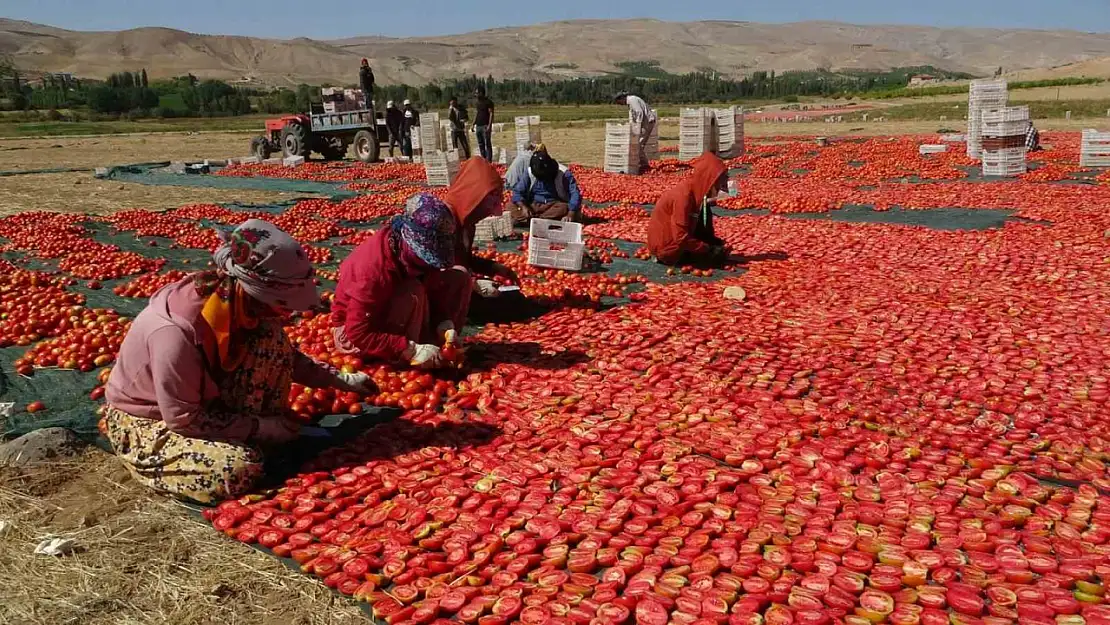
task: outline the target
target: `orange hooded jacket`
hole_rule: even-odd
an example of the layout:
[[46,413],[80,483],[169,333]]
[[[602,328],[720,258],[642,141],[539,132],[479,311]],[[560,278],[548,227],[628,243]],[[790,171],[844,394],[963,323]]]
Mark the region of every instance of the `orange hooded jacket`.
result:
[[663,264],[673,264],[678,262],[683,252],[698,254],[708,253],[709,244],[694,237],[692,233],[703,201],[722,174],[728,172],[725,164],[718,156],[707,152],[693,161],[693,174],[674,187],[663,193],[657,201],[653,210],[647,232],[648,250]]
[[502,178],[492,164],[480,157],[475,156],[467,160],[460,166],[460,170],[450,187],[445,201],[455,215],[460,225],[456,249],[456,264],[461,265],[476,273],[491,275],[493,262],[474,256],[471,249],[477,223],[482,219],[491,216],[490,212],[480,208],[482,201],[494,191],[500,192],[504,185]]

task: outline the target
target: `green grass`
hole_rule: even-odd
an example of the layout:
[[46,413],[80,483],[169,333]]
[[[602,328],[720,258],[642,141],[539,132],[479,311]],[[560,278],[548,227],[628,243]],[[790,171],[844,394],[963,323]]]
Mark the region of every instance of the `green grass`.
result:
[[230,131],[261,129],[266,116],[246,116],[242,117],[169,119],[165,120],[108,121],[80,121],[76,122],[54,121],[29,122],[25,121],[0,121],[0,137],[63,136],[160,132]]
[[[1067,111],[1071,111],[1074,118],[1091,118],[1098,117],[1105,118],[1110,105],[1110,99],[1093,99],[1087,100],[1036,101],[1026,101],[1014,100],[1010,102],[1011,106],[1029,105],[1031,116],[1035,119],[1057,119],[1064,118]],[[963,102],[929,102],[895,106],[875,111],[869,111],[869,118],[882,116],[889,120],[939,120],[941,116],[947,116],[948,121],[962,121],[967,114],[967,104]],[[854,115],[852,121],[861,119],[861,115]]]
[[[887,99],[925,97],[965,93],[969,90],[967,85],[943,85],[942,86],[915,88],[901,88],[890,90],[859,93],[860,99]],[[1076,77],[1078,78],[1065,78],[1030,81],[1014,81],[1008,83],[1008,89],[1012,91],[1017,90],[1054,87],[1101,84],[1107,79],[1099,78]]]

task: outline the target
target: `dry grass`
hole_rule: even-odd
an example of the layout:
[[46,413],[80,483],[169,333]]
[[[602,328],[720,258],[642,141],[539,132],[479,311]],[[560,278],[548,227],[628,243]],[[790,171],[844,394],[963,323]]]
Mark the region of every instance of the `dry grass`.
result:
[[0,139],[0,170],[33,170],[66,167],[91,168],[130,163],[231,157],[247,155],[251,134],[229,132],[207,133],[175,133],[82,137],[58,137],[31,139]]
[[[225,623],[329,625],[366,622],[359,609],[307,577],[291,572],[277,561],[219,535],[175,503],[148,495],[114,458],[95,450],[73,460],[27,471],[0,471],[0,519],[12,521],[16,529],[0,539],[0,623],[16,625],[61,624],[86,625],[172,623],[179,625]],[[47,534],[75,538],[80,550],[65,557],[36,556],[32,552],[35,544]]]

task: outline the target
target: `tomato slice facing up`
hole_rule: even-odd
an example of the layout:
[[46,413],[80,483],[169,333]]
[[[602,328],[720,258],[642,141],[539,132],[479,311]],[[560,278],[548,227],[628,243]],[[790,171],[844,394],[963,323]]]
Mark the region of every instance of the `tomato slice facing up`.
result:
[[972,616],[978,616],[982,614],[985,606],[983,599],[979,596],[978,592],[970,589],[964,588],[949,587],[946,596],[947,603],[952,609],[961,614]]
[[791,625],[795,622],[794,615],[786,606],[779,604],[775,604],[768,608],[764,615],[764,620],[766,625]]
[[651,599],[646,599],[639,601],[636,607],[635,616],[637,625],[667,625],[669,620],[669,614],[667,609],[660,603]]

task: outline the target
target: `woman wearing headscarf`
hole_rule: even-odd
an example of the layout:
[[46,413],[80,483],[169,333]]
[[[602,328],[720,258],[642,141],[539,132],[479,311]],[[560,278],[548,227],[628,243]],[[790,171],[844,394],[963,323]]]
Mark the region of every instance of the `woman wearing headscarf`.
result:
[[581,195],[576,179],[571,171],[551,157],[545,146],[541,144],[536,146],[530,160],[527,175],[520,177],[513,187],[511,212],[514,223],[520,225],[526,225],[534,218],[577,222],[581,221]]
[[476,277],[483,276],[490,278],[499,277],[518,285],[519,280],[515,272],[503,264],[474,255],[472,249],[477,224],[484,218],[501,215],[503,208],[502,195],[503,181],[496,169],[482,157],[473,157],[461,165],[459,172],[449,189],[445,203],[457,219],[459,235],[457,241],[455,261],[458,266],[470,272],[474,278],[474,293],[482,297],[496,297],[500,293],[491,280]]
[[464,270],[450,270],[455,265],[458,233],[456,217],[443,202],[430,194],[416,194],[407,201],[404,214],[396,217],[372,237],[358,246],[340,265],[339,278],[332,307],[333,334],[338,350],[380,360],[407,362],[419,368],[437,368],[446,364],[441,354],[441,346],[455,341],[455,329],[465,322],[471,287],[470,274]]
[[315,388],[332,387],[365,395],[375,391],[366,374],[345,374],[313,361],[291,346],[281,322],[287,312],[307,310],[318,303],[312,266],[299,242],[266,221],[251,219],[229,233],[219,232],[223,243],[214,255],[215,269],[193,274],[156,292],[145,309],[136,317],[123,343],[106,387],[107,408],[100,427],[114,450],[138,481],[160,492],[203,503],[238,496],[250,491],[263,473],[262,450],[297,438],[300,428],[285,405],[292,381]]
[[727,249],[722,240],[714,235],[712,223],[711,200],[721,191],[727,191],[728,185],[727,166],[718,156],[707,152],[693,161],[693,173],[674,187],[663,193],[653,209],[647,233],[648,248],[658,262],[668,265],[705,263],[718,264],[724,261],[727,256]]

